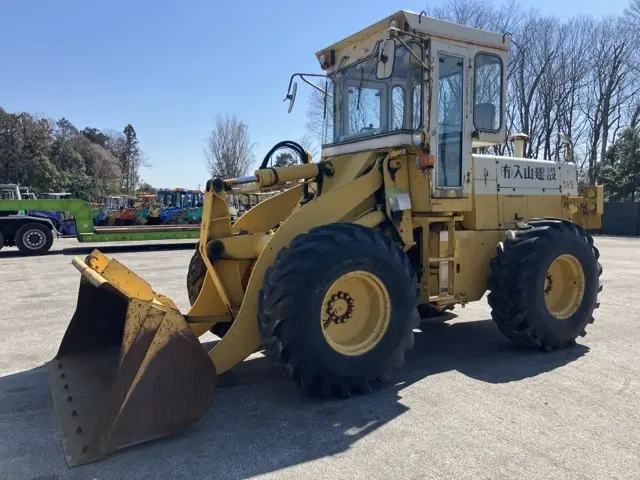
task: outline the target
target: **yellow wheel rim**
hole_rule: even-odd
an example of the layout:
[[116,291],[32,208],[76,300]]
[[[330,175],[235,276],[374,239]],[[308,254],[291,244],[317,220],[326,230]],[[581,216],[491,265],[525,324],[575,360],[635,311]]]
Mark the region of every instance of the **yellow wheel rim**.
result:
[[585,276],[583,268],[577,258],[572,255],[564,254],[556,258],[549,267],[546,273],[544,284],[545,302],[548,310],[555,317],[563,320],[568,318],[576,312],[580,305],[584,296],[585,286]]
[[390,321],[390,298],[387,290],[377,276],[365,271],[354,271],[346,274],[337,279],[331,286],[325,295],[322,303],[321,326],[323,334],[328,344],[336,351],[345,355],[355,356],[364,354],[376,346],[388,328]]

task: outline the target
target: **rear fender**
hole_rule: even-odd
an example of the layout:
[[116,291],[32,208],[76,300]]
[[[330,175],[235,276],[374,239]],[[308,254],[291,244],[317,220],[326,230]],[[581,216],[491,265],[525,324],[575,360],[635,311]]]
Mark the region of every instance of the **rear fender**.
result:
[[569,198],[569,203],[576,205],[571,213],[571,220],[589,230],[602,228],[602,218],[604,211],[604,197],[603,186],[584,186],[582,197],[577,197]]

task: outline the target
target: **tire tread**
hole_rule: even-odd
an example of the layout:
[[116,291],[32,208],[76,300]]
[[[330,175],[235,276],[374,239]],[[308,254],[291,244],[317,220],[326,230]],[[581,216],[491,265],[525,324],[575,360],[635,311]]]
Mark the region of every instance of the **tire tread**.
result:
[[[258,313],[258,324],[266,355],[274,360],[295,383],[307,393],[314,396],[344,398],[354,394],[368,393],[388,379],[391,371],[404,363],[404,353],[414,345],[413,329],[418,327],[420,321],[417,309],[419,298],[416,275],[406,254],[388,238],[373,229],[350,223],[334,223],[313,228],[306,233],[299,235],[278,253],[273,263],[266,271],[260,296],[260,307]],[[405,328],[403,338],[376,375],[349,381],[316,371],[300,352],[295,351],[293,334],[284,317],[295,317],[297,293],[305,288],[305,283],[299,279],[313,274],[313,268],[324,254],[334,251],[347,244],[365,244],[373,244],[385,249],[388,256],[396,261],[403,269],[408,282],[415,291],[415,299],[412,317]],[[291,312],[291,315],[270,316],[268,312],[272,311],[277,303],[279,312]]]
[[[557,234],[581,236],[590,248],[597,265],[598,278],[602,273],[602,267],[599,261],[599,254],[592,237],[583,227],[568,220],[550,217],[533,219],[524,224],[519,224],[516,229],[507,232],[507,238],[496,247],[496,256],[490,261],[490,275],[488,281],[488,302],[492,310],[492,317],[501,333],[508,338],[524,346],[549,350],[575,345],[575,340],[559,340],[543,334],[536,326],[535,312],[529,312],[524,302],[527,294],[526,281],[532,273],[533,267],[539,259],[546,246],[550,245]],[[600,278],[596,294],[603,290]],[[593,312],[586,323],[594,323]],[[594,308],[600,307],[597,299]],[[585,331],[580,331],[581,336],[587,335]]]

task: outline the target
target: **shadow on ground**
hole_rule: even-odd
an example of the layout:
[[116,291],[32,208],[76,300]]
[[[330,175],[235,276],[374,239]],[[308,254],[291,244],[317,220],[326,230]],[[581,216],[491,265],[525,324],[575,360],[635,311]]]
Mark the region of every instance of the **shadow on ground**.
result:
[[[4,248],[0,252],[0,259],[5,258],[16,258],[27,257],[17,249],[8,250]],[[62,254],[62,250],[51,250],[39,256],[42,257]],[[5,248],[10,248],[9,246]]]
[[[101,245],[97,244],[51,250],[39,256],[62,255],[77,255],[88,254],[95,249],[99,249],[103,253],[118,253],[137,252],[158,251],[181,250],[191,250],[195,249],[196,241],[195,242],[152,244],[136,244],[135,242],[125,245]],[[27,256],[15,248],[10,250],[4,250],[0,251],[0,258],[18,258]]]
[[[453,323],[426,323],[416,335],[415,348],[407,355],[405,367],[397,373],[392,383],[370,395],[347,400],[321,401],[306,397],[264,357],[246,361],[220,378],[218,393],[210,412],[192,427],[175,435],[118,451],[103,461],[70,469],[64,464],[61,445],[53,439],[50,395],[43,367],[0,378],[0,414],[2,435],[15,441],[0,443],[0,458],[12,460],[0,462],[0,478],[110,478],[214,478],[239,479],[276,471],[284,468],[346,451],[358,440],[403,414],[408,409],[399,402],[401,391],[408,386],[440,373],[455,370],[482,382],[501,383],[517,381],[562,367],[587,353],[588,347],[578,345],[565,351],[541,352],[519,348],[498,333],[491,320]],[[21,469],[29,467],[29,475]]]
[[153,244],[136,244],[135,242],[125,245],[98,245],[74,247],[66,248],[60,251],[63,255],[75,255],[89,253],[95,249],[99,249],[103,253],[121,253],[132,252],[155,251],[182,250],[195,250],[196,241],[193,242]]

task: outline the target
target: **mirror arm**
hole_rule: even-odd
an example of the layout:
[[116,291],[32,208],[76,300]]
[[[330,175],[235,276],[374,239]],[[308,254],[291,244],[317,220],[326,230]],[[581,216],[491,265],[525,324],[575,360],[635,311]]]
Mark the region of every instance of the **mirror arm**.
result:
[[[398,30],[390,28],[390,33],[392,33],[391,37],[396,39],[407,49],[408,53],[420,63],[424,68],[428,70],[429,66],[420,58],[415,54],[405,41],[401,39],[399,35],[397,35]],[[413,35],[416,38],[420,38],[420,37]],[[409,32],[402,32],[405,33]]]
[[289,97],[293,80],[298,75],[303,81],[311,86],[325,95],[327,95],[325,91],[315,85],[304,78],[304,76],[309,76],[326,78],[326,75],[322,74],[295,73],[291,76],[290,81],[288,86],[287,95],[283,101],[289,100]]
[[306,83],[326,96],[333,97],[325,91],[314,84],[305,79],[303,76],[304,75],[314,76],[326,78],[326,75],[312,74],[300,74],[300,78]]
[[398,37],[401,35],[406,35],[414,38],[421,41],[424,41],[429,38],[424,33],[420,32],[416,33],[408,31],[402,30],[396,27],[388,27],[389,34],[390,38]]

